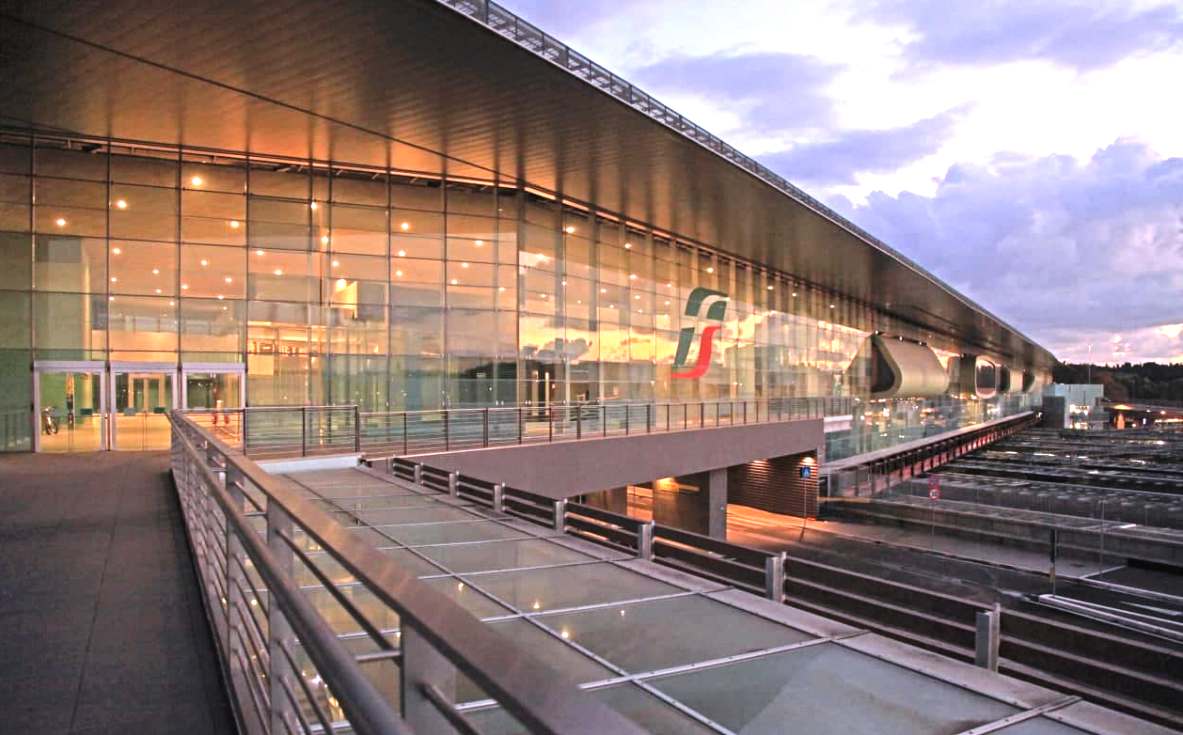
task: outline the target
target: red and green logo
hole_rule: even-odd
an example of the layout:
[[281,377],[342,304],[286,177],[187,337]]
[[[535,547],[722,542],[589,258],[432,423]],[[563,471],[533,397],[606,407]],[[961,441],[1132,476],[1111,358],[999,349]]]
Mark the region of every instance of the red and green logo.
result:
[[704,375],[709,369],[714,336],[722,327],[729,298],[725,293],[697,286],[690,294],[686,302],[685,316],[699,320],[705,318],[707,323],[703,328],[699,342],[698,352],[693,366],[687,369],[687,364],[697,325],[682,328],[680,334],[671,377],[679,379],[695,379]]

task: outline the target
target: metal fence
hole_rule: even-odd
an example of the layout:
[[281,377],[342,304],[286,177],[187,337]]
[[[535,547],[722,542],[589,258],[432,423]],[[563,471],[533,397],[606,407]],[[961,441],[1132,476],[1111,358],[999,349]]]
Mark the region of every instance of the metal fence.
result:
[[[464,674],[532,733],[640,733],[638,726],[583,692],[566,676],[535,659],[335,521],[289,486],[268,474],[191,418],[175,410],[170,416],[172,434],[171,464],[202,589],[202,599],[243,733],[323,733],[342,730],[359,733],[474,732],[444,693],[447,681]],[[347,649],[293,580],[302,566],[366,633],[376,652],[357,654]],[[311,559],[310,552],[322,552],[347,571],[400,621],[396,636],[384,635]]]
[[669,403],[593,403],[530,405],[387,412],[365,412],[354,406],[304,406],[188,411],[187,415],[222,441],[253,456],[302,456],[356,452],[402,456],[441,451],[654,433],[795,420],[851,414],[855,399],[848,397],[782,398],[724,401]]
[[919,446],[904,446],[894,450],[874,452],[864,461],[845,462],[824,471],[820,493],[825,498],[871,497],[888,491],[897,484],[921,475],[958,457],[1030,427],[1039,422],[1039,415],[1032,412],[1025,412],[980,426],[971,427],[935,437]]
[[554,499],[499,483],[479,479],[401,458],[392,458],[388,469],[395,477],[486,506],[496,511],[518,516],[620,551],[635,554],[639,559],[652,561],[783,602],[786,554],[733,544],[700,534],[635,518],[566,499]]

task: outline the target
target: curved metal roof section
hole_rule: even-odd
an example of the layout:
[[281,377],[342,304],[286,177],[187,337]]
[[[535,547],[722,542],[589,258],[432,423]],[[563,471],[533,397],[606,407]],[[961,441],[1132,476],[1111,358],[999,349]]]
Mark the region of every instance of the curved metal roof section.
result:
[[205,0],[160,4],[115,0],[99,4],[51,0],[0,0],[0,121],[81,134],[413,169],[429,149],[446,155],[449,174],[500,177],[562,194],[876,305],[902,319],[957,338],[970,348],[1038,366],[1055,362],[1050,353],[885,244],[664,105],[495,4],[479,0]]

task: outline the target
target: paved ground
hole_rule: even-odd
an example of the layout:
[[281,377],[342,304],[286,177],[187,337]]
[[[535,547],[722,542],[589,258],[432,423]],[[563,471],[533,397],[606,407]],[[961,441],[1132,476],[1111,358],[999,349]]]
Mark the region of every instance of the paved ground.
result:
[[175,495],[167,471],[167,453],[102,453],[63,455],[0,455],[0,691],[4,692],[0,732],[97,734],[113,732],[168,733],[234,733],[234,729],[198,593]]

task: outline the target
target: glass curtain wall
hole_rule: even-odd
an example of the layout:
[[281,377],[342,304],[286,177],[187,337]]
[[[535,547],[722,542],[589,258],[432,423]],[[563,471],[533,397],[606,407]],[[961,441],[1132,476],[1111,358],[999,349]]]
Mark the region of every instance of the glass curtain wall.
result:
[[[0,417],[16,416],[1,440],[5,449],[29,449],[28,366],[33,359],[245,364],[247,405],[358,404],[368,411],[577,401],[704,400],[780,397],[866,396],[869,370],[859,349],[875,330],[924,340],[951,356],[959,347],[859,303],[685,240],[486,176],[456,175],[444,159],[417,152],[412,170],[369,170],[333,163],[5,134],[0,140],[0,349]],[[866,412],[877,430],[884,413],[923,426],[928,408],[953,421],[986,419],[986,405],[960,399],[955,384],[946,399],[879,406]],[[678,377],[698,359],[703,331],[718,326],[702,377]],[[705,288],[708,294],[699,311],[687,307]],[[678,347],[685,329],[693,336],[685,355]],[[994,411],[1013,409],[996,400]]]

